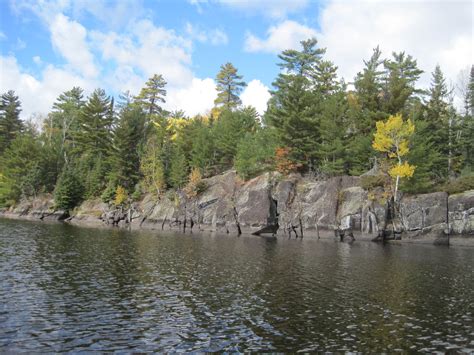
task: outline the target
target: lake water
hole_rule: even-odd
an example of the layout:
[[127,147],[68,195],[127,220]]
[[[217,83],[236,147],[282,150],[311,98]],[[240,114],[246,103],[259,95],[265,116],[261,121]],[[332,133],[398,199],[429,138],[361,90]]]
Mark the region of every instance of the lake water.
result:
[[0,352],[19,351],[53,352],[68,351],[275,351],[358,350],[368,352],[409,350],[429,351],[455,349],[466,352],[474,351],[474,248],[452,248],[423,245],[384,245],[367,242],[349,244],[319,240],[274,239],[248,236],[199,235],[79,228],[67,225],[0,220]]

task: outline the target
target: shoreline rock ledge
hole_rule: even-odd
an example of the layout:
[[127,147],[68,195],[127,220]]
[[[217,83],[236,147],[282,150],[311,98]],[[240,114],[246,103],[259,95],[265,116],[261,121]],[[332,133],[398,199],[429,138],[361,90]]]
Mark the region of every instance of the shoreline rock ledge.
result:
[[86,200],[68,216],[65,211],[54,210],[54,200],[50,194],[22,201],[16,206],[0,212],[0,216],[21,219],[65,221],[72,224],[95,226],[116,226],[121,228],[140,229],[194,231],[211,231],[219,233],[268,235],[302,238],[335,238],[342,241],[365,240],[397,240],[420,243],[449,244],[450,240],[465,241],[467,245],[474,245],[474,189],[453,195],[442,192],[403,196],[400,203],[400,219],[392,221],[387,207],[373,199],[369,193],[360,186],[360,178],[352,176],[333,177],[326,180],[314,180],[296,174],[284,177],[277,173],[267,173],[245,182],[238,177],[235,171],[228,171],[222,174],[205,179],[207,189],[197,196],[189,198],[182,191],[166,194],[158,199],[146,194],[141,201],[132,203],[127,209],[113,207],[99,200]]

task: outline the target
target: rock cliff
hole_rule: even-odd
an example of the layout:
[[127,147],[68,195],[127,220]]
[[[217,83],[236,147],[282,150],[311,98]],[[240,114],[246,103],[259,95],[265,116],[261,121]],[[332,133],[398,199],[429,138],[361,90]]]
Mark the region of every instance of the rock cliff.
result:
[[[415,242],[431,242],[437,244],[448,244],[448,236],[461,236],[467,238],[474,235],[474,190],[450,196],[442,192],[401,197],[399,219],[392,221],[387,206],[373,199],[368,192],[361,187],[359,177],[340,176],[321,181],[316,181],[296,175],[284,177],[277,173],[267,173],[245,182],[240,179],[233,170],[223,174],[205,180],[207,189],[196,197],[188,198],[183,192],[169,193],[158,199],[148,195],[125,210],[114,208],[98,200],[85,202],[73,211],[67,222],[77,224],[110,225],[135,229],[143,228],[161,230],[177,229],[184,231],[213,231],[220,233],[272,234],[277,236],[300,237],[367,239],[381,238],[388,239],[398,239]],[[25,201],[12,209],[2,213],[6,216],[61,220],[66,217],[63,211],[54,211],[52,197]]]

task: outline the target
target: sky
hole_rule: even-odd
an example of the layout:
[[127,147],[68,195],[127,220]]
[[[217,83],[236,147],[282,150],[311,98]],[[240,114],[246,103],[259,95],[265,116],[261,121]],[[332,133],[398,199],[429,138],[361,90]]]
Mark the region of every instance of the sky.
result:
[[474,2],[447,0],[443,1],[405,0],[394,1],[304,0],[49,0],[0,0],[0,92],[15,90],[22,103],[22,119],[39,118],[48,113],[59,94],[78,85],[88,94],[100,87],[115,97],[127,90],[135,96],[149,77],[156,73],[163,75],[168,84],[165,108],[169,110],[183,109],[189,116],[210,111],[216,95],[214,79],[221,65],[227,62],[232,62],[249,86],[240,95],[244,105],[253,105],[261,114],[265,110],[272,84],[278,73],[278,53],[289,48],[299,48],[299,41],[316,36],[320,47],[327,49],[326,58],[337,64],[339,77],[350,83],[370,56],[374,47],[379,45],[384,57],[390,57],[392,52],[404,51],[417,59],[419,67],[425,71],[419,82],[420,87],[428,87],[435,65],[440,65],[450,85],[456,86],[474,62],[473,27]]

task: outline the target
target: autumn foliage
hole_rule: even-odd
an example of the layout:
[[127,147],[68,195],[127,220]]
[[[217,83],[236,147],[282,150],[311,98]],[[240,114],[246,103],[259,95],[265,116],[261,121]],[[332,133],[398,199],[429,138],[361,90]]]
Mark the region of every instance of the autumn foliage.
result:
[[401,114],[390,116],[386,122],[380,121],[376,122],[377,131],[374,135],[373,148],[378,151],[386,154],[389,163],[387,169],[388,174],[395,180],[394,195],[396,200],[400,178],[409,178],[413,176],[416,167],[410,164],[402,158],[407,155],[409,151],[409,138],[413,135],[415,128],[413,124],[410,120],[404,121]]
[[116,206],[120,206],[124,204],[128,198],[128,195],[126,191],[122,186],[118,186],[116,190],[114,204]]
[[287,175],[298,170],[301,166],[301,164],[293,162],[290,158],[291,148],[287,147],[278,147],[275,151],[275,162],[276,170],[284,175]]

